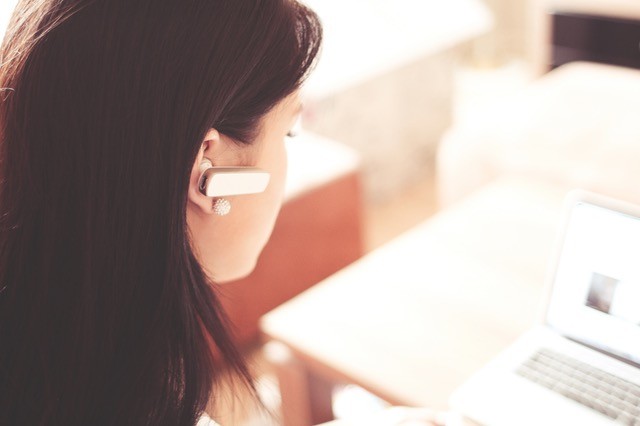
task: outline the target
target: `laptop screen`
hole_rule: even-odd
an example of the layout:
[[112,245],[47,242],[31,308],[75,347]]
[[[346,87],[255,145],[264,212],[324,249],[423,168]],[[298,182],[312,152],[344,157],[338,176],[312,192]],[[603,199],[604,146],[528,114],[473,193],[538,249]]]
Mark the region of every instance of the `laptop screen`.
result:
[[566,336],[640,364],[640,218],[635,216],[584,201],[578,201],[571,210],[557,267],[546,322]]

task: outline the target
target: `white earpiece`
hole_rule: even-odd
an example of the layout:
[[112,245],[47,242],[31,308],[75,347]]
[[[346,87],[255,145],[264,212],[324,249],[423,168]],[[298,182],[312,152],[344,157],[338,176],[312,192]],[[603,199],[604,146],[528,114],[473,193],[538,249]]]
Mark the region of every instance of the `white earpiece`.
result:
[[264,192],[268,185],[270,178],[270,174],[260,169],[252,167],[221,167],[213,166],[209,159],[204,159],[200,165],[201,175],[199,181],[199,190],[205,195],[209,197],[218,197],[251,194]]

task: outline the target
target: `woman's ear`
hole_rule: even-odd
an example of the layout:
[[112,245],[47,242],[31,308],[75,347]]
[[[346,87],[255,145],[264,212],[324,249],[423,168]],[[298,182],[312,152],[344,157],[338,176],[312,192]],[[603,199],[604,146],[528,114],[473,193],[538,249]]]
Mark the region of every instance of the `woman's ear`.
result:
[[196,209],[198,213],[210,215],[213,214],[212,203],[212,199],[201,193],[199,189],[200,178],[203,168],[203,161],[209,160],[213,163],[217,159],[222,158],[227,150],[225,146],[225,142],[221,139],[219,132],[215,129],[211,128],[205,136],[195,161],[192,168],[188,192],[189,204]]

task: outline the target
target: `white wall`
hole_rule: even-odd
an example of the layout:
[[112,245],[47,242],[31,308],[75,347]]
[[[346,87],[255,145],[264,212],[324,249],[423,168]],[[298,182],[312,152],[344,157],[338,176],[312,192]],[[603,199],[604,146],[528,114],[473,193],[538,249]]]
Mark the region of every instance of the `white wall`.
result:
[[0,4],[0,35],[3,37],[11,15],[16,4],[18,0],[2,0]]
[[530,6],[533,0],[482,0],[493,14],[495,23],[493,30],[473,43],[470,54],[473,65],[480,66],[499,66],[514,59],[525,59],[528,55],[532,26]]

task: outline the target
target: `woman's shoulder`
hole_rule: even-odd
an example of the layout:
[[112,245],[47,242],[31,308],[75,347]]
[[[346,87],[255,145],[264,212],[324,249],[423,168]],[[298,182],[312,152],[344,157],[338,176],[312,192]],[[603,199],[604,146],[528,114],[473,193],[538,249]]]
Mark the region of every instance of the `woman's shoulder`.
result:
[[205,412],[200,418],[196,426],[220,426],[216,422],[211,419]]

